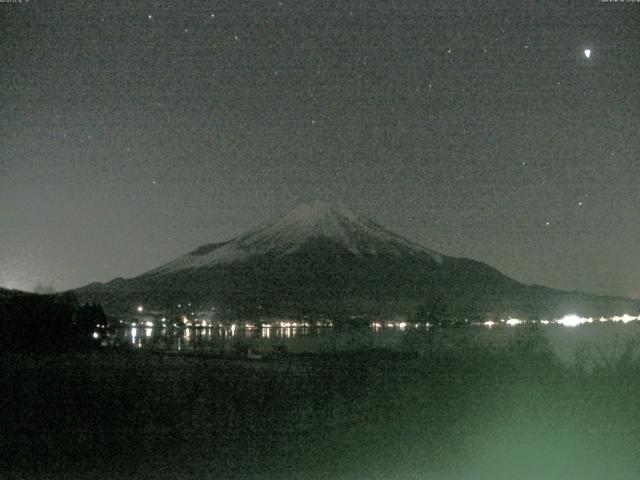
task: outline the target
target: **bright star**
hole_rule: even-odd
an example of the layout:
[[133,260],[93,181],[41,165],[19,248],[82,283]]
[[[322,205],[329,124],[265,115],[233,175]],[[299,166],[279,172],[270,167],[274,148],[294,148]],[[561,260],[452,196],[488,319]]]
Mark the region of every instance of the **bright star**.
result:
[[588,59],[590,58],[591,54],[591,49],[585,49],[584,52],[585,57]]

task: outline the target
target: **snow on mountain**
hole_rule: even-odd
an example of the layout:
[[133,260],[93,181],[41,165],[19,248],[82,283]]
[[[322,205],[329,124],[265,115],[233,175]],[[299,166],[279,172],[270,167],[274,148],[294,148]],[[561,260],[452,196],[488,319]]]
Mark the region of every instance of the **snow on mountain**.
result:
[[340,245],[355,255],[377,256],[383,254],[402,255],[427,255],[436,262],[442,263],[444,256],[403,238],[387,230],[368,219],[343,208],[325,202],[318,201],[301,205],[279,220],[256,229],[227,242],[205,245],[175,260],[147,273],[147,276],[244,260],[252,256],[267,254],[286,255],[296,252],[310,241],[318,239],[328,240]]
[[269,315],[317,315],[340,318],[346,315],[372,315],[377,317],[400,314],[416,317],[436,314],[443,318],[499,318],[511,315],[547,318],[572,312],[584,316],[620,314],[637,309],[637,302],[525,285],[510,278],[484,263],[469,259],[444,256],[394,234],[370,220],[341,208],[320,201],[300,206],[279,220],[255,229],[227,242],[205,245],[161,267],[131,279],[117,279],[105,284],[95,284],[73,291],[81,302],[98,302],[111,312],[130,312],[133,305],[143,303],[150,308],[171,311],[186,300],[197,308],[215,306],[229,318]]

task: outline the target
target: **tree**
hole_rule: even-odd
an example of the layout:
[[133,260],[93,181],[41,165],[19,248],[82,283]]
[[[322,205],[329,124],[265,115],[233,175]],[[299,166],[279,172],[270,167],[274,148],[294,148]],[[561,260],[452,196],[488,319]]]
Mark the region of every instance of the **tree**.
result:
[[107,318],[101,305],[94,303],[90,304],[85,304],[78,308],[73,317],[73,330],[76,335],[84,336],[85,335],[90,336],[93,332],[106,330],[107,322]]
[[3,348],[14,349],[41,350],[53,350],[68,347],[73,336],[72,319],[77,306],[77,301],[72,294],[58,295],[41,295],[20,293],[9,298],[0,304],[0,344]]

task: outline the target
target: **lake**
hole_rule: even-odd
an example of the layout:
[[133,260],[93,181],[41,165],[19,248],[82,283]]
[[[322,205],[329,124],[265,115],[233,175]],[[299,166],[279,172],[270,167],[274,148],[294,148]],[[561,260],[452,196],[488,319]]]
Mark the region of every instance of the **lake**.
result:
[[[578,326],[540,325],[535,329],[543,335],[529,335],[529,326],[502,324],[443,329],[405,323],[355,328],[298,325],[245,328],[239,326],[168,328],[141,325],[123,327],[117,335],[132,348],[37,354],[6,352],[0,355],[3,415],[0,419],[0,463],[7,478],[54,479],[78,478],[123,479],[173,478],[278,479],[416,479],[459,480],[544,479],[631,480],[640,477],[638,388],[640,361],[613,362],[601,369],[573,369],[536,348],[548,346],[569,366],[581,351],[606,359],[621,355],[627,342],[639,337],[640,323],[594,323]],[[296,353],[315,352],[326,355],[282,355],[266,361],[231,360],[234,353],[251,348],[256,356],[283,349]],[[156,351],[229,353],[228,359],[212,355],[157,355]]]
[[[427,340],[433,341],[434,337],[449,344],[473,341],[499,345],[507,342],[528,326],[499,324],[490,327],[478,325],[452,329],[441,329],[430,327],[423,323],[374,323],[368,327],[350,327],[316,326],[287,322],[284,327],[279,325],[259,326],[232,325],[200,327],[181,327],[129,326],[118,330],[116,335],[118,342],[144,349],[158,349],[183,352],[196,351],[226,353],[251,350],[257,356],[269,354],[275,351],[295,353],[320,353],[371,348],[382,348],[419,352]],[[537,329],[544,334],[556,355],[565,363],[573,363],[577,357],[593,361],[610,359],[621,355],[630,341],[640,338],[640,322],[596,322],[575,326],[566,326],[557,324],[537,325]]]

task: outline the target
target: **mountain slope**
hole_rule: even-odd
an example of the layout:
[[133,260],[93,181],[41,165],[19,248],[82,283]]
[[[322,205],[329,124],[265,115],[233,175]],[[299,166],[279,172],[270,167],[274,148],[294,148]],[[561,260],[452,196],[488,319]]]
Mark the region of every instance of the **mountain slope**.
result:
[[226,242],[205,245],[169,263],[131,279],[117,279],[105,284],[92,284],[75,292],[83,301],[97,301],[113,312],[131,311],[134,305],[142,303],[152,308],[175,312],[178,305],[191,303],[194,309],[215,309],[230,316],[291,315],[326,315],[336,317],[353,314],[428,316],[471,318],[515,315],[542,316],[573,312],[593,315],[619,313],[636,305],[628,300],[566,292],[521,284],[485,264],[472,260],[445,256],[405,239],[350,211],[320,201],[300,206],[281,219]]

